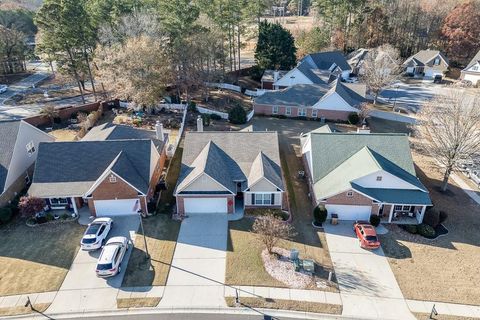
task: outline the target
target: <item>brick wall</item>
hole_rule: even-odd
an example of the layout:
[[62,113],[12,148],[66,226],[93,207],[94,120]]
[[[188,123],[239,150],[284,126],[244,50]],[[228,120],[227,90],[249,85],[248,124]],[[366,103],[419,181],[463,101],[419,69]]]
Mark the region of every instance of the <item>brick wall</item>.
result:
[[[326,119],[331,120],[345,121],[348,120],[348,117],[351,112],[347,111],[325,110],[321,110],[317,109],[317,115],[318,116],[314,117],[319,119],[323,117]],[[272,115],[273,105],[254,104],[254,109],[256,114]],[[279,109],[277,115],[284,115],[288,117],[295,117],[299,116],[298,113],[298,107],[291,107],[291,115],[286,115],[286,111],[287,107],[285,106],[279,106]],[[313,118],[312,113],[313,109],[310,107],[306,107],[306,118]]]
[[351,205],[372,205],[372,200],[364,196],[363,195],[352,190],[348,190],[353,192],[353,196],[349,197],[347,195],[347,191],[341,193],[331,197],[326,200],[325,204]]
[[29,177],[32,178],[33,174],[34,165],[32,165],[26,172],[18,177],[14,182],[4,193],[0,195],[0,207],[2,207],[8,204],[16,195],[17,194],[22,191],[26,184],[25,181],[25,177],[28,172]]
[[176,196],[177,210],[177,214],[182,215],[186,214],[185,213],[184,208],[184,199],[187,198],[227,198],[228,208],[228,213],[234,213],[234,204],[235,202],[234,195],[196,195],[194,196]]

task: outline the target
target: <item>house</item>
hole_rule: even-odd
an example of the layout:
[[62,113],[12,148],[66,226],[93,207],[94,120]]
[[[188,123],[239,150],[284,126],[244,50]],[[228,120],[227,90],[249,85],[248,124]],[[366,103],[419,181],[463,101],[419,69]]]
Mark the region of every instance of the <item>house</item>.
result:
[[301,137],[302,153],[306,172],[309,182],[310,192],[314,205],[324,204],[330,218],[334,213],[342,220],[369,220],[371,215],[379,215],[383,223],[399,223],[416,224],[422,222],[426,208],[432,205],[428,191],[416,176],[407,135],[399,134],[352,133],[333,132],[326,127],[322,128],[305,134]]
[[348,78],[351,71],[351,68],[343,54],[338,51],[333,51],[331,52],[322,52],[306,55],[299,63],[296,67],[288,72],[273,83],[274,89],[279,89],[284,88],[298,84],[328,84],[339,77],[344,78]]
[[429,50],[422,50],[407,59],[403,64],[406,73],[413,76],[418,77],[434,78],[437,74],[443,76],[447,71],[449,66],[449,62],[447,58],[443,53],[438,50]]
[[37,158],[39,142],[50,142],[55,140],[55,138],[22,120],[10,120],[8,121],[0,121],[0,207],[5,205],[10,201],[30,182],[33,172],[33,166]]
[[480,49],[477,53],[467,66],[461,72],[461,74],[460,79],[465,80],[471,81],[474,86],[479,85],[480,83]]
[[283,77],[289,71],[281,70],[265,70],[262,76],[261,81],[261,89],[273,90],[274,88],[274,82]]
[[163,126],[157,122],[155,131],[146,130],[125,126],[107,124],[95,127],[80,141],[70,142],[39,143],[38,157],[33,177],[33,181],[28,193],[33,196],[44,198],[51,209],[60,209],[71,208],[76,214],[82,206],[88,206],[91,214],[95,216],[103,216],[135,214],[140,210],[145,213],[149,213],[147,203],[154,200],[156,188],[162,173],[166,157],[166,146],[168,142],[168,135],[163,132]]
[[352,70],[352,73],[358,75],[362,75],[362,66],[369,51],[369,50],[364,48],[360,48],[354,51],[353,51],[347,55],[346,59]]
[[363,84],[355,84],[345,83],[337,80],[329,85],[325,84],[299,84],[277,91],[267,92],[260,96],[254,99],[254,111],[256,114],[271,115],[280,115],[288,117],[300,117],[337,120],[345,121],[351,113],[358,113],[360,104],[365,101],[366,93],[366,86]]
[[280,161],[278,137],[276,132],[263,132],[231,131],[229,132],[186,132],[180,175],[174,193],[176,197],[177,213],[183,215],[202,213],[232,213],[241,211],[245,208],[265,207],[276,208],[286,208],[285,186]]

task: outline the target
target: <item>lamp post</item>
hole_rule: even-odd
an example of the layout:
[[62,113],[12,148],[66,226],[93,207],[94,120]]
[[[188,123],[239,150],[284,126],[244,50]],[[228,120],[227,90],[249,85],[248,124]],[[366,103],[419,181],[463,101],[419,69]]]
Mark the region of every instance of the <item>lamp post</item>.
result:
[[146,237],[143,224],[142,213],[142,209],[138,210],[138,211],[140,222],[141,229],[143,236],[145,248],[145,260],[147,260],[151,257],[150,256],[148,252],[148,249]]
[[397,97],[398,95],[398,90],[399,86],[398,84],[394,86],[395,90],[395,95],[394,100],[393,111],[395,111]]

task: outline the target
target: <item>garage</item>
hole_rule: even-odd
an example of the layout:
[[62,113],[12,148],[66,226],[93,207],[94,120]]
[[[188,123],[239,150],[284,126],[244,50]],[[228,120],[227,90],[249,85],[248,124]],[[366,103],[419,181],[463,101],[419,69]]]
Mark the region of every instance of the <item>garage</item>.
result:
[[186,214],[199,213],[227,213],[228,211],[227,198],[184,198],[184,211]]
[[118,199],[116,200],[95,200],[94,203],[96,214],[97,217],[106,216],[119,216],[137,214],[138,210],[141,209],[139,199]]
[[369,220],[371,214],[372,206],[365,206],[343,205],[325,205],[328,212],[329,218],[333,212],[338,215],[339,220]]

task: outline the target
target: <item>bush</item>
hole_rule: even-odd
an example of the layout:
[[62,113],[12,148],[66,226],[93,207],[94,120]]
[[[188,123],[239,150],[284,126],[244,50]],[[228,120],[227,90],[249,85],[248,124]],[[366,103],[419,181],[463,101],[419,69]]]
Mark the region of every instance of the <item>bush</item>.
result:
[[433,228],[435,228],[439,225],[440,221],[440,214],[437,210],[432,208],[432,209],[426,211],[424,217],[423,222]]
[[59,217],[63,220],[67,220],[69,217],[70,219],[70,215],[66,213],[63,214]]
[[156,207],[156,202],[152,202],[152,201],[147,203],[147,209],[149,213],[153,213],[156,212],[157,206]]
[[243,107],[237,105],[229,111],[229,121],[233,124],[245,124],[247,119],[247,114]]
[[320,225],[321,225],[326,221],[328,213],[327,209],[323,206],[318,206],[314,209],[313,213],[314,219],[314,224],[319,226]]
[[444,211],[441,210],[439,213],[439,224],[440,224],[446,221],[448,217],[448,214]]
[[424,223],[419,225],[418,225],[417,229],[418,233],[419,234],[427,238],[431,238],[435,237],[436,232],[435,231],[431,226]]
[[379,215],[371,215],[370,218],[370,222],[374,227],[378,227],[378,226],[380,223],[381,219]]
[[52,221],[54,218],[54,216],[50,213],[48,213],[45,215],[46,221]]
[[210,117],[212,120],[220,120],[222,119],[220,115],[216,114],[211,114]]
[[55,124],[60,124],[62,121],[63,120],[59,117],[55,117],[54,116],[53,121]]
[[142,120],[137,118],[135,119],[133,119],[132,124],[137,127],[141,126],[142,122]]
[[287,213],[282,210],[278,208],[246,208],[244,211],[245,215],[250,216],[264,216],[273,215],[274,217],[282,219],[284,221],[288,220],[289,216]]
[[191,100],[188,104],[187,109],[187,111],[192,112],[197,112],[197,110],[196,103],[192,101]]
[[203,124],[204,126],[208,126],[210,125],[210,121],[211,117],[209,114],[201,114],[202,120],[203,120]]
[[11,207],[6,206],[8,207],[0,208],[0,221],[3,225],[4,224],[11,220],[12,216],[13,216],[12,211],[10,208]]
[[260,81],[263,75],[264,71],[265,70],[261,68],[257,65],[255,65],[250,68],[249,74],[252,79],[256,81]]
[[358,124],[359,120],[360,120],[358,114],[354,112],[353,112],[349,114],[348,118],[348,122],[351,124]]
[[417,225],[405,225],[404,228],[406,231],[412,234],[416,234],[418,233],[418,229]]
[[21,197],[18,206],[21,214],[25,217],[31,216],[37,213],[42,211],[45,206],[45,202],[44,199],[39,198],[31,196],[23,196],[25,197]]

